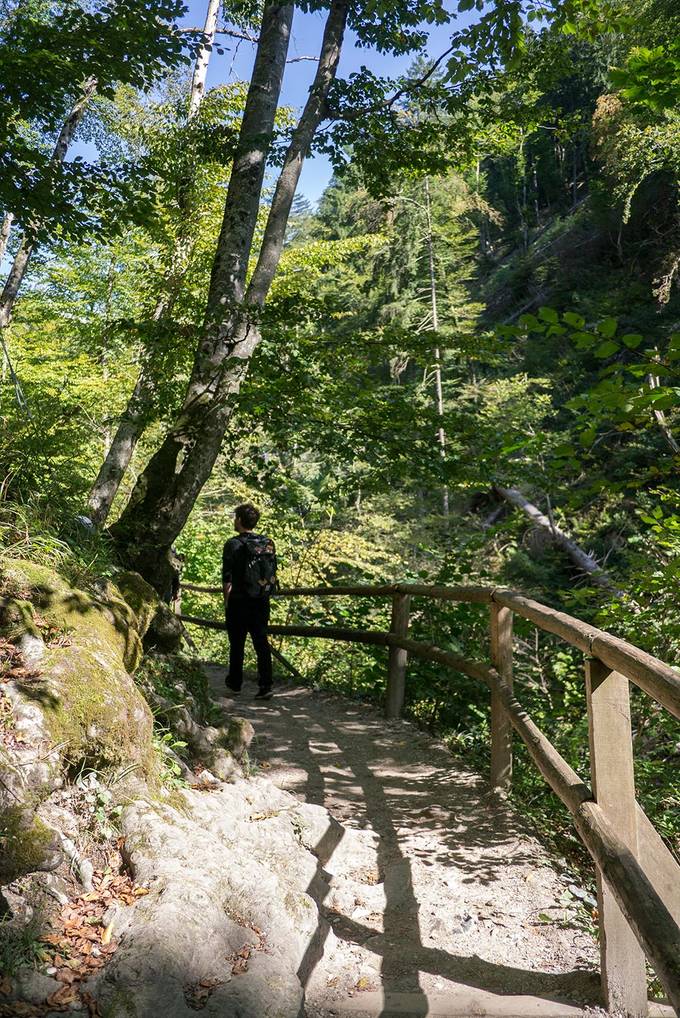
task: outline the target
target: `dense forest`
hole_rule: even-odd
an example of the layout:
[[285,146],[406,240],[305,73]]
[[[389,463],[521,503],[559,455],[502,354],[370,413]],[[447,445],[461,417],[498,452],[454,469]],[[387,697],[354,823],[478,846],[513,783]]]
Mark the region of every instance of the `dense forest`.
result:
[[[670,663],[680,661],[680,16],[675,0],[493,0],[299,3],[295,15],[316,13],[324,36],[302,109],[280,101],[295,7],[288,4],[209,0],[204,27],[191,27],[180,0],[100,2],[5,0],[0,5],[0,195],[3,290],[0,299],[0,540],[4,560],[33,559],[83,586],[124,567],[138,570],[167,601],[177,567],[187,583],[216,584],[235,504],[252,500],[277,544],[282,583],[296,586],[356,582],[481,583],[517,589],[618,635]],[[527,707],[577,770],[588,758],[581,653],[518,622],[515,677]],[[411,661],[406,713],[481,767],[488,753],[487,693],[471,680]],[[678,724],[640,692],[633,695],[633,722],[640,801],[670,844],[680,832]],[[384,695],[384,651],[296,639],[279,647],[309,683],[371,701]],[[411,633],[447,649],[488,657],[488,619],[474,605],[417,603]],[[274,619],[386,628],[388,608],[376,602],[309,599],[275,604]],[[550,829],[563,854],[577,851],[568,818],[518,751],[516,795],[538,825]],[[330,157],[334,176],[316,205],[297,192],[304,159],[313,153]],[[185,612],[219,619],[221,607],[211,596],[184,592]],[[406,72],[384,77],[370,69],[374,52],[410,61]],[[203,658],[224,660],[224,634],[193,634]],[[234,46],[252,49],[252,76],[243,81],[228,67]],[[364,51],[362,69],[343,77],[343,45]],[[435,53],[427,32],[445,27],[449,43]]]

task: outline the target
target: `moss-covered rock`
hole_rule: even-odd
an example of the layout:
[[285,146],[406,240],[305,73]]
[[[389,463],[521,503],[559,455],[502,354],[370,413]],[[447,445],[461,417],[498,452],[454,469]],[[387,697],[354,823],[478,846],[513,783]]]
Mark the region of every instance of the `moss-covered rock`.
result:
[[[3,565],[3,585],[6,595],[0,607],[0,629],[16,640],[20,636],[21,618],[47,637],[48,649],[40,663],[40,674],[16,684],[21,696],[39,706],[53,742],[61,747],[62,756],[74,765],[115,768],[133,764],[140,776],[148,779],[156,773],[158,765],[152,742],[152,717],[149,707],[130,676],[142,657],[141,624],[134,609],[123,598],[119,590],[107,583],[95,594],[71,588],[63,578],[46,567],[23,561]],[[28,602],[32,612],[16,609]]]
[[8,884],[23,874],[40,870],[51,870],[56,868],[62,860],[62,855],[58,840],[54,832],[38,817],[16,806],[5,809],[0,813],[0,884]]
[[126,571],[116,574],[115,582],[116,586],[122,597],[135,614],[138,635],[143,639],[147,633],[156,613],[160,600],[155,590],[137,573],[130,571]]
[[223,748],[228,750],[240,762],[244,757],[254,737],[254,728],[251,722],[241,717],[231,717],[224,728],[218,744]]
[[136,614],[138,622],[138,632],[143,641],[146,649],[155,649],[164,653],[174,653],[180,650],[182,639],[182,627],[178,618],[160,598],[157,593],[139,574],[132,572],[123,572],[116,575],[116,584],[124,599]]
[[[0,629],[14,640],[24,632],[32,632],[35,627],[66,637],[77,631],[79,638],[100,641],[105,632],[107,642],[115,644],[127,671],[134,671],[141,659],[143,651],[136,615],[117,590],[107,583],[98,596],[70,587],[64,579],[47,567],[22,560],[3,565],[3,585],[6,595],[0,603]],[[30,613],[24,609],[26,602],[30,602]]]

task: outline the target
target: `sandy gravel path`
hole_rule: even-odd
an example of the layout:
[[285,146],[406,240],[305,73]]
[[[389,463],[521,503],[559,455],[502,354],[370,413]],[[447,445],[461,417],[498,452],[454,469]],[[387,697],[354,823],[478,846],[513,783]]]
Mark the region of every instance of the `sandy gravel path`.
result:
[[578,901],[567,892],[571,882],[529,830],[523,818],[492,793],[487,783],[432,738],[406,722],[386,722],[375,709],[301,686],[280,686],[272,702],[253,703],[254,685],[247,683],[237,701],[224,700],[224,669],[207,666],[215,694],[232,711],[252,721],[256,731],[251,757],[272,782],[303,800],[325,807],[345,827],[372,832],[373,857],[334,868],[333,856],[342,833],[332,832],[314,848],[330,887],[320,905],[329,926],[323,937],[323,954],[305,975],[308,1018],[339,1014],[424,1016],[430,1014],[578,1015],[598,1013],[597,945],[578,923]]

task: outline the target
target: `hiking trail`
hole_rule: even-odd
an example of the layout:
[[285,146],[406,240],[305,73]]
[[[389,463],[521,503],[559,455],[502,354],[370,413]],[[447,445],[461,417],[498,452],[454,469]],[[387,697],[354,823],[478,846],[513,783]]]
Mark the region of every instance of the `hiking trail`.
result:
[[[566,870],[527,829],[526,821],[477,774],[455,759],[440,742],[405,721],[387,721],[369,706],[301,686],[279,686],[272,702],[251,703],[256,686],[247,682],[240,698],[225,698],[223,666],[205,665],[214,695],[229,711],[249,720],[256,730],[250,753],[255,766],[270,782],[308,804],[325,807],[336,821],[313,847],[321,880],[308,890],[319,906],[320,926],[299,973],[306,992],[305,1018],[328,1018],[333,1015],[550,1015],[599,1015],[598,945],[583,921],[591,904]],[[343,852],[343,838],[359,832],[364,852]],[[650,1014],[671,1014],[670,1010],[651,1008]]]

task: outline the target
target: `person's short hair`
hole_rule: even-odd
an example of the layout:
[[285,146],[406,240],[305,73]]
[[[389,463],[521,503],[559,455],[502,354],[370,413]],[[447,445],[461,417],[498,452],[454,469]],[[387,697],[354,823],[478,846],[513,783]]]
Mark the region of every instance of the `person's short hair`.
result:
[[236,507],[235,511],[235,515],[246,529],[253,529],[257,524],[260,518],[260,512],[255,506],[250,503],[245,503]]

